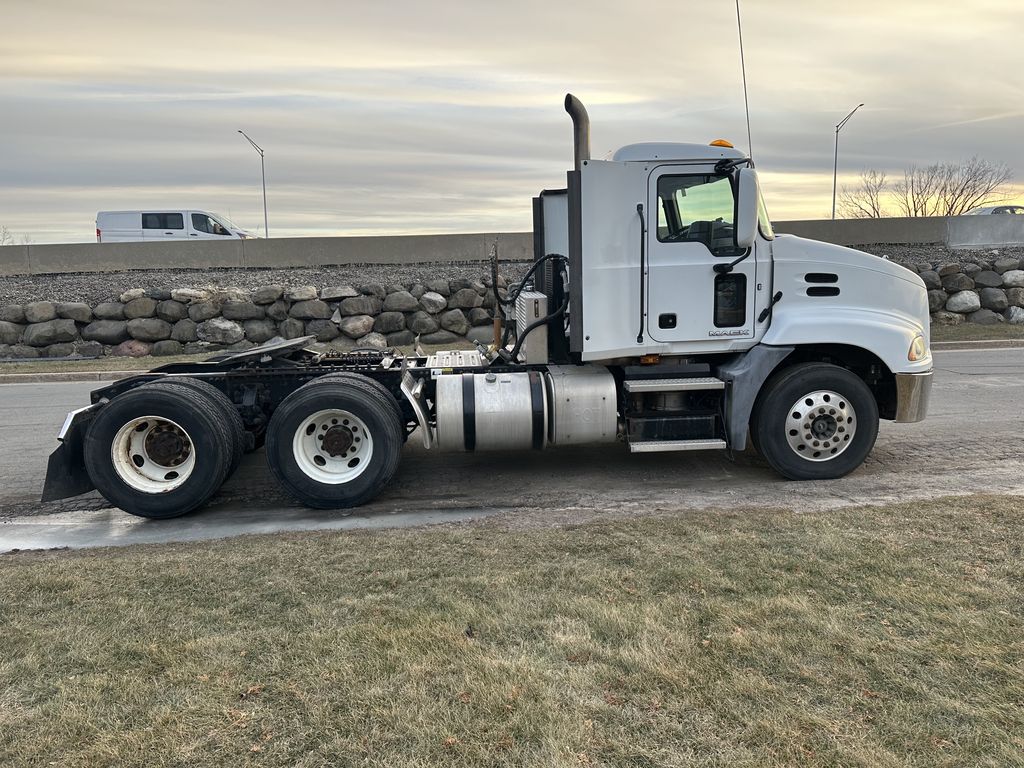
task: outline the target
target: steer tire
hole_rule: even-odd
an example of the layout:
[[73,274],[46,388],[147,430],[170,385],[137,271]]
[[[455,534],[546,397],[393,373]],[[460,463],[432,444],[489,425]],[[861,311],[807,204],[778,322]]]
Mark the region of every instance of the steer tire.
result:
[[229,429],[231,436],[232,449],[228,472],[229,478],[237,470],[250,440],[243,421],[233,403],[223,392],[213,385],[203,380],[186,377],[176,377],[172,379],[155,381],[142,386],[152,389],[158,389],[168,384],[186,387],[207,398],[220,410]]
[[339,374],[319,378],[294,391],[276,409],[267,428],[266,451],[269,467],[286,491],[304,505],[315,508],[332,509],[355,507],[372,499],[390,482],[398,467],[404,432],[399,407],[388,390],[367,377],[351,374]]
[[791,480],[822,480],[843,477],[861,465],[874,446],[878,429],[878,408],[873,394],[864,381],[853,372],[835,365],[820,363],[804,363],[783,370],[767,382],[756,404],[751,421],[753,441],[762,456],[778,473]]
[[142,386],[115,397],[101,409],[91,423],[84,440],[84,463],[90,478],[98,491],[112,504],[131,514],[148,518],[171,518],[185,514],[205,504],[221,485],[228,473],[233,450],[233,440],[229,425],[220,408],[190,387],[162,381],[160,386]]

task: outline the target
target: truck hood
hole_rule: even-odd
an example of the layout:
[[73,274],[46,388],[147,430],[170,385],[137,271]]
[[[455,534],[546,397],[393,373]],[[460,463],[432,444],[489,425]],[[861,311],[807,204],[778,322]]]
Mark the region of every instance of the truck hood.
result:
[[846,247],[786,234],[777,234],[773,242],[772,249],[774,259],[815,262],[823,267],[830,264],[851,267],[876,272],[884,276],[903,280],[921,288],[925,289],[924,283],[916,273],[900,265],[878,256]]

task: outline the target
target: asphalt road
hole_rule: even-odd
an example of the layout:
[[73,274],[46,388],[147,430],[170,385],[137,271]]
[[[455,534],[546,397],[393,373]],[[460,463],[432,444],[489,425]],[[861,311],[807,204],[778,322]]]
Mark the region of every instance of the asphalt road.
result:
[[88,393],[100,383],[17,384],[0,386],[0,552],[26,548],[79,547],[203,539],[286,530],[392,527],[474,519],[507,511],[509,524],[529,526],[573,523],[604,516],[683,511],[694,508],[747,505],[815,511],[841,506],[989,491],[1024,494],[1024,348],[937,352],[931,411],[927,421],[906,426],[882,422],[876,447],[864,466],[846,478],[831,482],[798,483],[782,480],[757,458],[743,454],[732,461],[725,452],[631,455],[621,444],[535,453],[441,454],[425,451],[415,437],[407,444],[397,479],[379,498],[350,516],[301,508],[278,490],[265,468],[263,453],[252,453],[206,509],[176,520],[146,521],[109,508],[96,493],[51,504],[37,503],[48,456],[66,412],[87,402]]

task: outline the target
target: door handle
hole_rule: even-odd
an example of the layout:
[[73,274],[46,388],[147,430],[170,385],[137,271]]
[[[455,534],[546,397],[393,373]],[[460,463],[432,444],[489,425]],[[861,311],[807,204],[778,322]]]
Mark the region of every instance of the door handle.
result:
[[188,236],[194,237],[198,237],[198,234],[196,233],[190,233],[190,235]]

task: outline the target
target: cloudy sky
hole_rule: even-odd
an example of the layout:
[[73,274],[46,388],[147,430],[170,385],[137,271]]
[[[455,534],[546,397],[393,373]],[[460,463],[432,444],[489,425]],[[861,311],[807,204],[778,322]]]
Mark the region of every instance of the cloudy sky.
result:
[[[93,240],[97,210],[178,207],[219,211],[250,230],[263,229],[259,157],[237,132],[241,127],[265,148],[271,236],[529,230],[531,197],[541,188],[562,186],[572,157],[570,123],[560,104],[565,91],[574,92],[590,109],[594,157],[635,141],[706,141],[723,136],[747,147],[733,0],[634,3],[464,0],[292,0],[288,2],[126,2],[115,0],[2,0],[4,30],[0,38],[0,225],[37,243]],[[899,174],[906,165],[980,157],[1009,165],[1024,199],[1024,5],[1017,0],[862,0],[858,3],[803,0],[743,0],[743,17],[754,153],[773,219],[819,218],[830,212],[834,125],[858,102],[866,103],[840,135],[840,184],[869,167]]]

